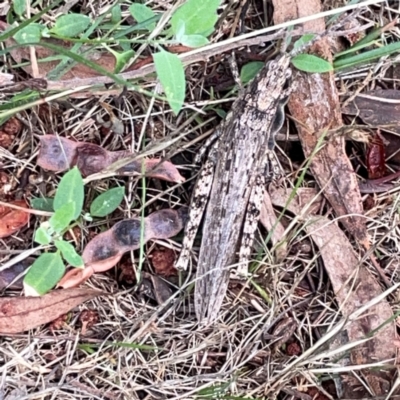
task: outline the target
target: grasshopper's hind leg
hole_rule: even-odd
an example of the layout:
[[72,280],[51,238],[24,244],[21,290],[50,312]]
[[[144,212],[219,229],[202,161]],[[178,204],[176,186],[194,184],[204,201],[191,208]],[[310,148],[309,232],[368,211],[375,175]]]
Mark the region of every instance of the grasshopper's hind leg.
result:
[[198,179],[196,183],[190,204],[188,219],[184,231],[184,236],[182,244],[182,248],[178,259],[174,267],[179,270],[186,270],[190,259],[191,252],[196,235],[209,197],[213,181],[215,170],[215,165],[214,156],[216,153],[218,144],[218,140],[212,148],[209,156],[202,168]]
[[265,191],[267,184],[280,175],[280,169],[274,151],[270,150],[267,150],[266,157],[266,167],[264,173],[257,175],[250,196],[244,223],[243,230],[243,236],[239,252],[239,262],[237,272],[238,277],[246,277],[248,274],[248,265],[253,245],[263,200]]

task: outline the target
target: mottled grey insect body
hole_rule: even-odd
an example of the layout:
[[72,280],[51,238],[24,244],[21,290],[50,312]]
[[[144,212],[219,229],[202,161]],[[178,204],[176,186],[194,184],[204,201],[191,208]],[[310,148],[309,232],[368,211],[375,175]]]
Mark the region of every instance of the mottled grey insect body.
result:
[[[230,269],[235,263],[240,242],[242,246],[239,252],[240,272],[246,274],[247,264],[254,238],[254,234],[258,221],[265,183],[265,171],[274,169],[270,164],[273,158],[272,151],[275,144],[274,135],[281,127],[284,119],[283,108],[289,93],[285,88],[290,74],[290,55],[282,55],[264,67],[253,81],[239,96],[233,105],[230,115],[220,128],[221,132],[218,140],[205,164],[195,189],[189,213],[189,222],[185,230],[185,239],[181,255],[177,263],[177,268],[185,268],[196,231],[205,206],[206,209],[202,239],[197,267],[197,281],[195,290],[196,314],[200,321],[211,322],[217,318],[228,285]],[[208,202],[205,200],[209,192]]]

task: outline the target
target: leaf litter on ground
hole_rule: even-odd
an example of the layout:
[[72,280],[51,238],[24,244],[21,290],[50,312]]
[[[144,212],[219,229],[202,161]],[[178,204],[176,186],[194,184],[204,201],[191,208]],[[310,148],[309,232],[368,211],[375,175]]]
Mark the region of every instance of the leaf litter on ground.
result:
[[[265,327],[263,318],[273,318],[275,310],[271,307],[265,307],[264,302],[254,295],[254,293],[239,285],[239,290],[232,285],[232,293],[235,293],[235,299],[229,298],[226,305],[226,309],[229,309],[229,313],[220,317],[224,320],[224,328],[219,330],[217,329],[210,334],[205,330],[197,332],[191,337],[186,328],[178,332],[179,341],[175,342],[175,335],[170,335],[170,332],[177,332],[176,328],[180,321],[176,320],[176,316],[172,314],[173,324],[170,325],[171,319],[164,317],[151,318],[153,314],[149,313],[148,308],[144,308],[130,302],[131,294],[125,293],[119,297],[117,290],[116,295],[119,311],[123,316],[110,312],[111,316],[110,321],[114,318],[118,326],[118,330],[113,323],[112,330],[109,335],[116,335],[116,332],[124,334],[128,332],[140,335],[141,332],[143,340],[150,340],[151,343],[156,342],[166,337],[168,342],[168,349],[171,345],[175,345],[177,354],[182,356],[182,365],[185,364],[184,354],[180,353],[180,349],[187,351],[189,347],[191,356],[187,369],[188,373],[183,383],[187,383],[191,391],[197,383],[199,379],[204,379],[204,386],[215,386],[215,380],[212,376],[214,372],[223,371],[228,371],[225,375],[221,372],[217,378],[224,382],[221,386],[224,386],[225,390],[230,387],[230,379],[234,374],[236,388],[239,393],[242,388],[247,388],[241,393],[248,395],[248,388],[253,386],[256,381],[258,392],[263,391],[263,395],[266,393],[271,396],[276,394],[281,389],[268,392],[268,383],[270,378],[257,381],[257,374],[261,372],[265,369],[265,365],[269,365],[269,372],[272,376],[276,376],[282,368],[283,364],[287,361],[284,349],[280,349],[282,355],[263,356],[261,351],[246,364],[251,381],[242,376],[235,368],[233,375],[229,374],[233,363],[244,360],[249,355],[241,347],[238,342],[245,344],[253,342],[256,347],[260,342],[260,337],[256,335],[252,337],[251,332],[261,332]],[[314,334],[318,336],[321,333],[320,326],[328,325],[332,322],[324,320],[324,313],[329,316],[331,310],[323,309],[322,314],[317,315],[318,320],[314,320],[314,312],[319,309],[312,308],[312,301],[315,297],[321,304],[326,303],[331,306],[328,302],[333,300],[317,296],[310,297],[310,307],[305,310],[306,318],[311,317],[312,321],[309,323],[308,319],[301,320],[304,316],[303,312],[295,307],[291,308],[284,302],[280,302],[279,296],[275,296],[276,302],[276,310],[283,309],[284,312],[291,313],[302,322],[296,333],[301,337],[304,333],[301,326],[311,330],[313,337],[309,338],[311,343],[314,339]],[[146,377],[153,386],[149,388],[144,384],[144,391],[153,393],[154,385],[160,388],[154,383],[162,379],[162,384],[170,382],[174,379],[181,383],[181,377],[175,379],[175,372],[171,372],[171,380],[161,377],[155,373],[152,381],[154,371],[160,371],[160,366],[170,373],[170,362],[161,357],[156,359],[156,365],[153,372],[153,368],[152,360],[147,360],[147,364]],[[293,367],[293,372],[289,375],[284,376],[285,383],[279,382],[279,387],[285,386],[293,388],[299,387],[303,389],[303,383],[298,380],[299,375]],[[282,281],[277,283],[274,287],[269,287],[267,280],[261,281],[262,285],[266,284],[265,290],[271,290],[275,295],[278,293],[280,285],[284,285],[284,278]],[[314,380],[313,384],[319,385],[320,383],[318,372],[311,372],[307,377],[307,385]],[[257,317],[257,321],[261,321],[259,326],[252,325],[250,320],[255,321],[253,313],[257,306],[252,307],[258,302],[257,309],[261,308],[262,312]],[[139,368],[134,355],[131,360],[135,361],[129,366],[132,373],[137,372],[138,376],[141,376],[142,372]],[[300,290],[294,293],[294,297],[290,297],[291,292],[289,289],[285,295],[285,299],[289,299],[290,303],[298,295],[304,293],[304,287]],[[124,391],[129,389],[130,381],[124,381],[123,376],[118,376],[121,380],[121,386]],[[221,343],[225,343],[227,347],[234,349],[235,353],[232,357],[221,347]],[[201,368],[197,369],[197,364],[193,362],[193,354],[201,358]],[[233,301],[237,301],[239,297],[239,302],[240,313],[235,307],[231,307]],[[303,397],[308,395],[312,397],[317,396],[309,391],[306,392],[302,391],[300,393]],[[86,375],[89,377],[91,366],[85,371],[87,375],[81,374],[80,379],[84,380]],[[164,384],[163,389],[167,392],[166,397],[173,395]],[[290,265],[282,265],[288,275],[290,272]],[[279,203],[281,207],[286,207],[287,193],[284,201]],[[284,253],[290,257],[290,242],[288,242],[288,250]],[[87,364],[83,364],[76,367],[80,372]],[[327,240],[328,232],[324,231],[324,238],[320,240]],[[137,315],[143,316],[147,318],[144,323]],[[129,364],[129,357],[124,357],[123,362]],[[82,138],[88,133],[80,134],[76,137]],[[190,381],[192,373],[195,377],[196,381]],[[280,8],[279,4],[275,4],[275,7],[279,12]],[[324,262],[329,257],[325,253],[323,260]],[[373,285],[374,293],[378,293],[376,286]],[[318,87],[315,83],[311,82],[312,88]],[[151,57],[147,57],[146,63],[151,62]],[[204,368],[207,368],[207,375],[203,375]],[[120,362],[120,354],[114,353]],[[279,243],[279,238],[274,238],[274,242]],[[268,343],[265,347],[264,344],[259,348],[268,348]],[[306,340],[301,346],[309,344]],[[185,314],[185,317],[189,318],[191,314]],[[198,335],[202,336],[200,342],[198,340]],[[180,308],[178,315],[185,308]],[[148,321],[153,321],[153,324],[147,324]],[[276,220],[269,223],[275,225]],[[124,318],[130,322],[125,324]],[[43,359],[35,359],[40,363]],[[353,296],[350,300],[357,301]],[[129,317],[125,316],[128,309]],[[340,247],[344,241],[339,241]],[[344,246],[347,252],[349,246]],[[293,396],[295,392],[287,394]],[[241,295],[236,297],[236,292]],[[267,275],[261,279],[267,279]],[[114,303],[110,308],[114,309]],[[188,341],[187,348],[185,338]],[[131,392],[136,394],[135,389]],[[267,328],[269,323],[265,322]],[[175,389],[173,396],[176,396]],[[333,159],[338,154],[335,153]],[[108,280],[108,284],[113,285]],[[189,323],[185,319],[185,324]],[[254,370],[254,375],[250,376]],[[268,213],[271,212],[270,206]],[[26,57],[29,58],[29,52]],[[88,135],[92,138],[91,133]],[[257,370],[258,365],[261,367]],[[102,283],[94,281],[98,284]],[[303,261],[300,256],[300,261]],[[188,306],[185,303],[184,307]],[[142,326],[138,325],[141,322]],[[100,371],[100,368],[95,370]],[[188,396],[182,398],[188,398]]]
[[40,297],[0,297],[0,333],[7,334],[23,332],[49,322],[68,312],[78,305],[97,296],[104,295],[107,293],[96,290],[72,288],[72,289],[57,290]]

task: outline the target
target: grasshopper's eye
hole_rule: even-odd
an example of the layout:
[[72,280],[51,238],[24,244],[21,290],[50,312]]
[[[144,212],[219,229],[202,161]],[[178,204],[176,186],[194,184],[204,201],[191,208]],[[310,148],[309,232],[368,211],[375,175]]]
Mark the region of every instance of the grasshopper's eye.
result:
[[291,78],[292,74],[292,71],[289,67],[285,72],[286,79],[289,80]]
[[276,68],[276,64],[278,64],[273,60],[272,60],[268,62],[268,70],[272,70]]

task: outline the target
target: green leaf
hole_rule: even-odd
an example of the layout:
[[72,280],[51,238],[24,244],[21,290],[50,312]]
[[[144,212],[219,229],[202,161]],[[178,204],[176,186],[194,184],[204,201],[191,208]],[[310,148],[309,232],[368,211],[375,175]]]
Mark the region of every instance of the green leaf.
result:
[[50,198],[46,198],[44,197],[42,198],[35,198],[31,199],[30,204],[31,202],[31,207],[34,209],[44,211],[54,211],[53,205],[54,199]]
[[21,17],[25,12],[26,10],[26,4],[27,4],[26,0],[13,0],[13,9],[15,13],[16,14]]
[[327,61],[321,58],[308,54],[300,54],[292,58],[292,64],[298,69],[305,72],[312,73],[323,73],[328,72],[333,70],[333,66]]
[[80,14],[73,13],[58,17],[54,26],[50,31],[51,32],[63,37],[75,37],[84,31],[90,24],[92,20],[88,16]]
[[120,204],[123,199],[125,192],[125,187],[119,187],[113,188],[103,193],[96,198],[92,203],[90,207],[90,213],[92,216],[103,217],[113,212]]
[[153,58],[157,75],[161,83],[169,104],[176,115],[178,114],[182,107],[185,96],[186,83],[183,65],[177,55],[162,50],[162,51],[153,55]]
[[65,204],[56,210],[52,217],[50,218],[49,223],[50,227],[57,233],[61,233],[65,229],[67,228],[74,219],[75,211],[75,204],[72,202],[68,202],[70,203]]
[[257,61],[253,61],[255,62],[250,62],[244,65],[243,66],[240,72],[240,79],[243,84],[245,84],[252,80],[258,73],[263,67],[265,65],[263,62]]
[[185,35],[185,29],[186,31],[185,23],[183,20],[179,20],[177,23],[175,35],[177,41],[180,42]]
[[52,238],[50,234],[47,229],[42,226],[35,231],[34,241],[42,245],[46,245],[50,243],[51,243]]
[[55,253],[44,253],[39,256],[30,268],[23,281],[24,288],[26,296],[36,296],[45,294],[57,284],[65,273],[65,267],[59,252]]
[[43,28],[38,24],[32,24],[23,28],[16,33],[13,37],[17,43],[21,44],[30,43],[36,43],[40,41],[41,36],[41,32]]
[[111,22],[115,24],[119,23],[122,19],[122,17],[121,6],[118,4],[111,9]]
[[79,216],[82,210],[84,199],[84,186],[82,177],[77,167],[74,167],[63,176],[60,182],[55,196],[54,203],[54,210],[56,211],[62,207],[62,206],[71,202],[74,203],[75,207],[73,218],[75,221]]
[[190,47],[194,48],[203,46],[209,43],[209,40],[205,37],[201,35],[182,35],[179,41],[181,44]]
[[218,18],[216,10],[220,4],[220,0],[189,0],[181,6],[172,16],[171,21],[172,30],[175,35],[177,34],[179,26],[179,20],[184,21],[186,29],[186,35],[199,34],[204,36],[212,31]]
[[104,45],[113,55],[115,57],[116,61],[114,72],[116,74],[122,71],[122,69],[126,66],[130,59],[134,56],[135,52],[133,50],[129,50],[124,52],[117,52],[105,45]]
[[[129,7],[129,11],[133,17],[138,23],[142,23],[152,18],[156,15],[151,8],[150,8],[145,5],[138,3],[134,3]],[[151,31],[155,28],[156,24],[150,22],[149,24],[144,26],[146,30],[147,29]]]
[[312,40],[315,36],[315,34],[305,34],[297,40],[294,44],[293,48],[296,50],[300,48]]
[[64,259],[68,262],[67,263],[75,267],[78,267],[83,268],[84,264],[82,257],[78,255],[75,249],[69,242],[62,240],[56,240],[54,243],[58,250],[60,250]]
[[29,19],[25,20],[18,26],[11,28],[6,29],[1,35],[0,33],[0,43],[13,36],[20,30],[38,20],[45,14],[49,11],[57,6],[65,0],[57,0],[39,12]]
[[384,56],[390,55],[394,53],[400,52],[400,42],[395,42],[386,46],[372,50],[359,54],[353,56],[345,57],[340,57],[340,59],[334,61],[334,66],[335,70],[337,70],[352,67],[359,64],[365,64],[371,61]]

